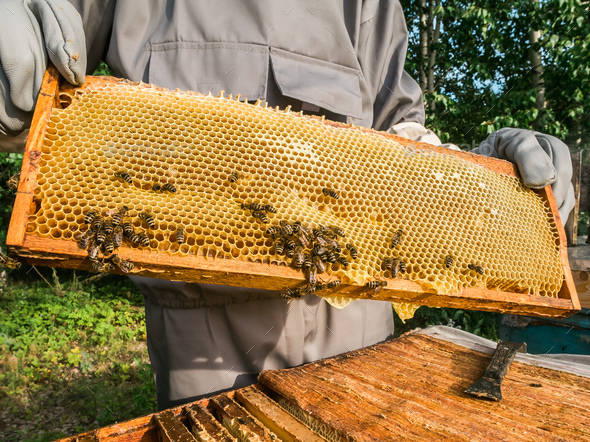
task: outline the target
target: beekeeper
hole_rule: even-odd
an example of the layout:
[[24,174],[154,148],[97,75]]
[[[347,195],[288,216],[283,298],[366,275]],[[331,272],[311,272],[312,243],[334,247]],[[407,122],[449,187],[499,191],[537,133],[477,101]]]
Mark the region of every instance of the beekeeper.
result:
[[[404,16],[398,0],[312,1],[280,0],[238,1],[88,0],[3,0],[0,6],[0,133],[3,150],[22,149],[22,131],[28,127],[48,59],[71,84],[82,84],[85,73],[92,73],[103,57],[117,76],[167,87],[216,94],[220,92],[268,101],[269,105],[322,115],[329,119],[384,130],[417,140],[440,145],[439,139],[423,126],[425,119],[422,95],[417,83],[403,70],[408,40]],[[307,296],[288,304],[273,292],[136,277],[132,279],[145,295],[148,348],[156,382],[159,407],[163,409],[222,391],[252,384],[261,370],[292,366],[342,353],[387,339],[393,332],[392,308],[387,302],[357,301],[343,309],[334,308],[317,296]],[[564,222],[574,203],[568,147],[556,138],[525,130],[503,129],[491,135],[479,148],[479,153],[515,161],[527,185],[540,188],[551,182]]]

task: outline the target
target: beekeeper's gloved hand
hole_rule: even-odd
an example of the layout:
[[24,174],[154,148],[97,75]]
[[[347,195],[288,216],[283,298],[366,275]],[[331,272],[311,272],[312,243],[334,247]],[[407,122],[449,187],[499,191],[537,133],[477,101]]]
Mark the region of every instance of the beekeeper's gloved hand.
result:
[[572,171],[570,152],[567,145],[555,137],[524,129],[504,128],[493,133],[472,152],[479,154],[504,159],[516,164],[522,177],[525,186],[537,189],[551,184],[562,222],[565,226],[569,215],[575,204],[574,190],[571,183]]
[[48,57],[69,83],[78,85],[84,82],[86,67],[86,50],[85,37],[81,18],[76,9],[66,0],[1,0],[0,5],[0,135],[17,135],[29,126],[36,101],[47,64]]

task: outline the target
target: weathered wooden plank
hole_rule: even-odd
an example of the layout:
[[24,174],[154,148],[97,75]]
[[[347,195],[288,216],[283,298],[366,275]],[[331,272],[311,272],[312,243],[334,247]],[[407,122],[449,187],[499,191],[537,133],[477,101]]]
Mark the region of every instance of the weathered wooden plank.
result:
[[187,414],[192,433],[198,441],[206,441],[213,440],[219,442],[234,442],[237,440],[230,435],[228,431],[221,425],[207,409],[206,407],[199,403],[187,408]]
[[259,390],[257,387],[249,387],[236,391],[236,397],[244,408],[252,415],[256,418],[283,441],[292,442],[299,441],[320,442],[325,440],[305,426]]
[[187,442],[196,441],[195,437],[192,434],[174,414],[172,411],[165,411],[154,416],[154,419],[158,427],[160,439],[163,442]]
[[423,335],[411,334],[389,342],[319,362],[288,370],[266,371],[260,375],[261,382],[301,409],[303,413],[333,428],[335,432],[355,440],[399,440],[403,439],[428,440],[518,440],[547,439],[590,440],[590,416],[584,406],[590,398],[590,379],[515,362],[506,376],[503,386],[504,400],[496,405],[466,395],[463,390],[477,380],[489,360],[489,356],[460,346]]
[[[566,317],[579,310],[570,298],[574,281],[567,277],[559,298],[553,298],[531,295],[487,290],[479,288],[467,288],[460,292],[443,295],[424,291],[418,283],[401,279],[385,279],[389,285],[378,293],[365,287],[343,284],[325,294],[354,298],[407,302],[438,307],[447,307],[551,317]],[[151,251],[122,247],[118,253],[120,257],[134,262],[137,269],[133,274],[173,280],[186,280],[260,289],[277,290],[304,283],[304,274],[289,267],[247,261],[208,258],[201,256],[164,256]],[[48,260],[53,260],[53,265],[59,267],[90,270],[90,263],[86,258],[86,252],[79,249],[74,242],[62,240],[48,240],[29,235],[25,240],[24,247],[19,254],[26,257],[29,264],[42,265]],[[149,265],[149,269],[139,270]]]
[[256,438],[255,440],[272,442],[274,436],[267,430],[263,427],[249,414],[239,405],[226,395],[222,394],[211,399],[211,404],[218,415],[219,419],[231,435],[241,440],[251,437]]
[[49,67],[45,74],[41,86],[41,92],[38,97],[24,153],[19,184],[6,240],[7,246],[21,246],[24,241],[31,203],[33,199],[42,152],[43,140],[45,135],[47,122],[51,114],[59,82],[59,72],[53,67]]

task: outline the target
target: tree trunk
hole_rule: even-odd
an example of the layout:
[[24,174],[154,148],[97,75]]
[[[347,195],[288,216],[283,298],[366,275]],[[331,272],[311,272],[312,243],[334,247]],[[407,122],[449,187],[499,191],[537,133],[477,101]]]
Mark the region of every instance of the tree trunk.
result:
[[[533,88],[535,88],[537,93],[536,98],[536,108],[538,112],[538,117],[533,125],[536,130],[542,130],[542,114],[546,105],[544,80],[542,79],[543,71],[543,67],[541,53],[533,48],[539,40],[542,33],[538,30],[530,30],[529,32],[530,47],[529,52],[529,59],[532,67],[531,72],[531,80]],[[528,0],[533,10],[536,8],[539,0]]]
[[421,90],[426,92],[427,86],[427,79],[426,68],[428,61],[428,27],[426,9],[426,0],[420,0],[420,77],[419,81]]
[[[435,15],[435,11],[440,4],[440,0],[430,0],[429,8],[428,27],[428,50],[429,54],[427,72],[427,85],[426,89],[428,93],[432,94],[435,92],[434,83],[434,75],[436,59],[436,50],[433,46],[437,43],[439,38],[441,21],[439,17]],[[432,99],[428,104],[429,110],[434,110],[435,106],[435,102]]]

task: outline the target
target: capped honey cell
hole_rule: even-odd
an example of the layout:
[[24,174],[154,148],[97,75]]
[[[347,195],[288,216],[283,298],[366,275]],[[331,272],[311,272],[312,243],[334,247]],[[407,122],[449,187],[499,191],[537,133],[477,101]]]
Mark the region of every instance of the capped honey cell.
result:
[[292,259],[276,252],[267,228],[298,222],[311,229],[334,225],[347,236],[339,241],[348,265],[329,264],[326,271],[331,277],[362,285],[385,277],[382,264],[385,257],[406,263],[406,273],[398,272],[395,278],[404,278],[442,294],[477,287],[556,297],[563,283],[556,224],[551,211],[539,195],[523,186],[518,178],[503,175],[452,156],[408,148],[376,132],[327,124],[320,119],[209,95],[167,90],[124,82],[94,82],[61,100],[66,104],[52,110],[47,127],[35,194],[41,201],[39,210],[28,218],[27,232],[39,236],[74,241],[72,232],[83,231],[85,214],[92,209],[109,220],[124,206],[128,209],[123,218],[144,241],[126,245],[169,255],[194,255],[291,265]]

